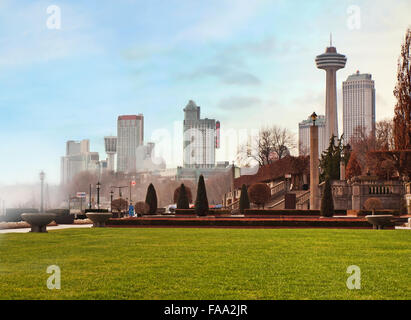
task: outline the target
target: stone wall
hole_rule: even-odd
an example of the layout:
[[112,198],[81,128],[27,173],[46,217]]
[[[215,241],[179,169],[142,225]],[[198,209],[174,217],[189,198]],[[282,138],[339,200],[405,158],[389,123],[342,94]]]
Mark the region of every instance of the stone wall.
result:
[[358,177],[352,181],[332,181],[332,187],[335,209],[339,210],[359,210],[364,209],[364,204],[367,199],[372,198],[376,198],[380,200],[384,209],[399,209],[401,200],[404,196],[405,192],[404,184],[399,181],[383,181],[379,180],[375,177],[370,176]]

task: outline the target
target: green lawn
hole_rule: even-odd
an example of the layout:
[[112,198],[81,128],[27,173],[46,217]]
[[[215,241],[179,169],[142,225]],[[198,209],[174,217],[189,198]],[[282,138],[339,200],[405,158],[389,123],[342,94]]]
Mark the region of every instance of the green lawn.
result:
[[[404,230],[377,231],[373,230],[293,229],[172,229],[107,228],[103,229],[78,229],[51,231],[47,234],[6,234],[0,236],[0,299],[411,299],[411,232]],[[361,290],[350,290],[346,288],[347,268],[350,264],[361,267]],[[49,290],[46,285],[47,277],[46,268],[50,265],[58,265],[61,269],[61,290]]]

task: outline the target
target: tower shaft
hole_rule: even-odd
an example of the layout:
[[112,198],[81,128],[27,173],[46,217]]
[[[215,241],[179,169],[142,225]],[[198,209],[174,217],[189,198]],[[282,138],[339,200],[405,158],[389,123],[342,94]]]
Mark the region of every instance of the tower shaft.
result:
[[336,69],[331,68],[326,70],[326,131],[328,139],[327,144],[332,135],[338,138],[338,128],[337,105],[337,101],[336,78]]

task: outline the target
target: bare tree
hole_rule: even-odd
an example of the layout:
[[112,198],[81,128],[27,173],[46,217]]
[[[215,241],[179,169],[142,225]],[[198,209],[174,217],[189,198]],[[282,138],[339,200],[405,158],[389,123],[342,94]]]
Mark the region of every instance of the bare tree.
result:
[[411,61],[410,57],[411,35],[411,29],[407,29],[405,40],[405,42],[402,46],[401,53],[398,63],[397,84],[394,91],[394,94],[397,99],[397,103],[394,111],[395,113],[394,120],[394,130],[395,148],[398,150],[404,150],[411,149]]
[[251,143],[248,143],[240,146],[237,156],[237,163],[244,163],[248,165],[253,160],[259,164],[260,167],[271,163],[277,160],[281,159],[290,154],[290,150],[293,150],[296,146],[294,135],[286,128],[282,128],[278,126],[274,125],[275,126],[262,128],[257,136],[250,138]]
[[375,148],[376,146],[376,150],[392,150],[395,148],[394,145],[394,139],[393,132],[394,124],[392,120],[390,119],[387,119],[379,121],[376,124],[375,137],[376,143]]
[[309,156],[310,152],[309,153],[309,148],[308,146],[304,146],[303,142],[301,142],[299,143],[298,154],[300,156]]
[[270,129],[272,141],[272,150],[277,156],[279,160],[290,154],[290,150],[293,150],[296,146],[294,135],[287,128],[283,128],[276,126],[274,126]]
[[207,196],[210,204],[221,204],[222,199],[224,194],[230,191],[231,187],[231,169],[223,173],[215,174],[209,178],[205,181],[207,190]]
[[375,150],[376,141],[374,136],[372,132],[367,134],[366,128],[361,127],[357,127],[354,131],[353,137],[350,139],[349,143],[351,147],[352,152],[356,154],[356,159],[365,173],[370,167],[369,160],[367,157],[368,153]]

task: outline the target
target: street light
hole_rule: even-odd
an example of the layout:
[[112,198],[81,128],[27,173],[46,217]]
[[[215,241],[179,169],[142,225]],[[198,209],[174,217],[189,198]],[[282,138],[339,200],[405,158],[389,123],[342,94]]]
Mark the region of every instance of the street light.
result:
[[315,121],[317,120],[317,116],[315,112],[312,112],[314,113],[310,116],[312,121],[313,121],[313,126],[315,126]]
[[89,209],[93,208],[92,207],[92,184],[89,184]]
[[114,192],[112,189],[110,192],[110,210],[112,213],[112,208],[113,196]]
[[39,175],[40,176],[41,184],[41,197],[40,212],[43,213],[44,211],[43,193],[43,187],[45,176],[45,174],[42,170]]
[[97,209],[100,209],[100,199],[99,197],[100,193],[100,189],[101,185],[99,181],[96,185],[97,193]]

